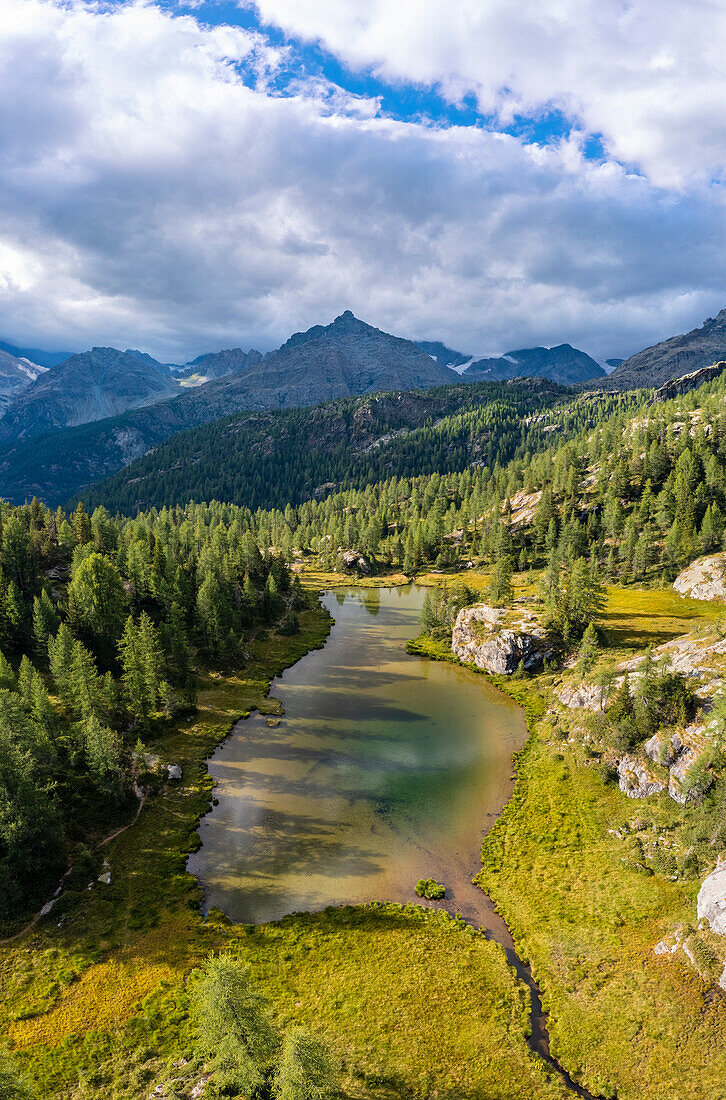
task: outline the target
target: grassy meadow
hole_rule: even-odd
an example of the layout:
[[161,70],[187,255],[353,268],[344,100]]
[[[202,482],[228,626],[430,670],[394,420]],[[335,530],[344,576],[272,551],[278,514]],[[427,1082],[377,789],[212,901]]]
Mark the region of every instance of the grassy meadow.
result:
[[0,1029],[42,1100],[145,1100],[160,1086],[164,1096],[189,1098],[202,1070],[193,1057],[185,979],[212,952],[229,948],[249,962],[281,1025],[302,1024],[325,1036],[341,1060],[345,1097],[471,1097],[480,1100],[556,1100],[566,1095],[560,1080],[527,1048],[528,997],[498,947],[456,920],[413,906],[370,906],[293,915],[276,924],[258,927],[233,925],[214,912],[205,921],[200,911],[201,891],[185,868],[187,854],[198,844],[196,826],[214,794],[204,762],[238,717],[256,708],[274,715],[280,705],[268,695],[270,679],[326,638],[330,621],[320,607],[301,614],[301,633],[291,638],[265,632],[253,646],[249,665],[236,675],[201,674],[198,713],[188,721],[167,724],[147,747],[183,767],[183,780],[150,797],[135,824],[103,849],[112,873],[110,885],[75,877],[48,917],[0,948]]
[[[548,1013],[552,1051],[569,1072],[595,1095],[630,1100],[652,1097],[661,1100],[722,1100],[726,1095],[726,999],[711,992],[712,980],[703,981],[682,954],[654,956],[653,946],[677,927],[693,929],[699,879],[642,872],[633,858],[636,835],[650,837],[653,843],[677,851],[680,835],[709,819],[712,827],[723,819],[722,791],[714,791],[702,805],[679,806],[664,793],[644,801],[628,799],[613,782],[606,783],[578,739],[571,740],[547,712],[547,694],[560,676],[544,676],[527,681],[496,678],[498,685],[526,706],[531,737],[517,759],[518,778],[514,794],[483,846],[480,883],[491,895],[510,926],[519,953],[530,962]],[[717,605],[678,597],[673,591],[609,589],[604,621],[609,646],[606,655],[622,657],[688,632],[712,630],[724,610]]]

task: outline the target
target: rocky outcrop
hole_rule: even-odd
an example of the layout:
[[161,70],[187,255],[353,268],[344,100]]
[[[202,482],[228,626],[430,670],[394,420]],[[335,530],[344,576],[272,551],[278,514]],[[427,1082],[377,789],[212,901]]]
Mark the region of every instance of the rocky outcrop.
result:
[[714,871],[705,878],[700,888],[697,901],[697,917],[708,921],[711,931],[720,935],[726,935],[726,862],[718,864]]
[[698,559],[681,572],[673,583],[673,588],[682,595],[689,596],[693,598],[712,601],[717,600],[726,600],[726,554],[719,553]]
[[665,789],[663,784],[650,773],[644,762],[631,755],[624,755],[618,763],[619,788],[630,798],[644,798],[661,792]]
[[688,392],[721,374],[726,368],[726,361],[720,361],[708,366],[706,366],[677,378],[672,378],[654,392],[652,403],[665,401]]
[[680,928],[669,935],[663,938],[655,944],[653,951],[656,956],[669,955],[673,955],[683,946],[683,934]]
[[518,613],[498,609],[482,604],[460,610],[452,634],[452,651],[463,661],[475,664],[479,668],[490,673],[511,674],[520,667],[531,672],[542,666],[544,660],[549,659],[554,651],[547,634],[536,615],[529,611]]
[[688,745],[682,752],[674,764],[670,767],[669,774],[668,792],[671,797],[680,804],[685,804],[698,798],[700,793],[689,781],[689,775],[698,758],[694,749]]
[[538,490],[528,493],[523,489],[518,491],[504,503],[504,511],[511,510],[510,528],[514,531],[526,528],[533,524],[542,495],[542,491]]
[[646,741],[643,747],[645,754],[652,763],[668,766],[675,760],[676,754],[676,750],[670,738],[662,738],[660,733],[656,733],[650,739]]
[[574,685],[567,685],[557,690],[556,694],[562,704],[570,709],[586,709],[594,712],[605,710],[605,701],[602,688],[597,685],[579,683]]
[[[704,788],[693,783],[692,770],[699,760],[706,745],[715,730],[711,725],[694,725],[687,726],[682,735],[677,733],[667,736],[660,732],[653,736],[642,746],[646,759],[630,754],[623,755],[618,765],[620,787],[630,798],[644,798],[667,789],[669,796],[682,805],[701,798]],[[658,775],[651,771],[650,764],[660,765],[668,769],[667,787]]]
[[363,575],[369,575],[371,571],[370,564],[363,554],[355,550],[347,550],[341,552],[341,561],[346,571],[353,572],[357,572]]

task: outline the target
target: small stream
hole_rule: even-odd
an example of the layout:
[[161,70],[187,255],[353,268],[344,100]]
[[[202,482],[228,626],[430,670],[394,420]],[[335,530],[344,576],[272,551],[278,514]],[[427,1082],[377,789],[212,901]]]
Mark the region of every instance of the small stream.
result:
[[503,946],[508,960],[531,993],[531,1048],[555,1070],[574,1094],[587,1098],[591,1095],[574,1083],[550,1055],[546,1017],[530,968],[517,956],[509,930],[486,893],[472,884],[482,841],[511,795],[514,779],[511,755],[527,741],[523,710],[480,676],[458,666],[407,655],[404,642],[417,633],[424,590],[412,584],[394,589],[348,588],[326,593],[322,601],[335,620],[325,648],[310,652],[274,682],[270,693],[282,701],[286,713],[278,720],[255,714],[239,723],[208,764],[217,786],[218,803],[199,826],[202,846],[188,861],[204,890],[206,908],[216,906],[237,922],[262,924],[291,913],[377,900],[417,902],[413,887],[419,878],[432,877],[446,885],[446,901],[433,903],[461,916]]

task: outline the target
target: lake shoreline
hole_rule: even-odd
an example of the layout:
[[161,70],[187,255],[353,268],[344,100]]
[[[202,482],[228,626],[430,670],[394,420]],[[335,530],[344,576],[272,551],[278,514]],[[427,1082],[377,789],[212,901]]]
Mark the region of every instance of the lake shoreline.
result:
[[[302,911],[313,914],[332,909],[344,910],[351,906],[370,907],[371,903],[404,907],[415,906],[429,910],[444,910],[453,917],[459,917],[489,940],[498,944],[503,950],[508,963],[528,990],[530,1025],[528,1044],[533,1053],[542,1058],[560,1078],[568,1091],[586,1099],[591,1095],[569,1077],[566,1070],[551,1056],[546,1014],[543,1009],[540,992],[529,966],[518,954],[512,934],[488,893],[475,881],[482,866],[472,850],[470,860],[429,869],[446,885],[448,897],[444,902],[428,902],[424,899],[416,899],[413,890],[414,881],[410,883],[410,896],[380,896],[366,898],[343,896],[332,902],[314,907],[305,907]],[[500,790],[498,803],[488,811],[483,827],[478,836],[479,849],[501,816],[513,793],[516,780],[514,765],[516,754],[524,749],[531,735],[520,700],[513,700],[525,720],[522,734],[507,760],[507,778]],[[245,920],[238,913],[213,899],[213,891],[208,890],[203,875],[197,873],[197,879],[204,893],[204,907],[208,910],[221,911],[234,921]],[[425,652],[415,648],[412,654],[424,660],[431,658],[463,667],[460,661],[442,652]],[[250,717],[236,722],[233,730],[244,738]],[[251,922],[273,926],[290,914],[282,912],[274,918]],[[512,698],[501,686],[486,676],[486,681],[500,695]],[[324,649],[336,635],[334,623],[324,645]],[[341,587],[351,590],[359,587],[348,583]],[[287,709],[282,704],[280,714],[285,715]],[[403,643],[411,654],[407,638]],[[275,691],[274,680],[269,691]],[[279,680],[283,687],[284,675]],[[297,906],[289,912],[299,911]]]
[[[323,647],[271,682],[270,698],[278,703],[274,723],[259,713],[240,720],[207,763],[217,788],[216,805],[200,829],[201,848],[188,865],[203,889],[205,909],[216,908],[245,923],[271,922],[294,910],[319,911],[330,905],[361,904],[373,900],[418,904],[413,888],[419,877],[435,877],[448,887],[444,907],[511,949],[505,924],[485,895],[473,885],[479,847],[511,796],[514,784],[512,757],[527,741],[522,709],[490,685],[483,690],[468,670],[440,667],[432,674],[429,662],[406,655],[405,644],[417,626],[423,591],[410,585],[374,591],[347,584],[347,594],[325,592],[321,602],[336,619]],[[281,882],[293,892],[275,900]]]

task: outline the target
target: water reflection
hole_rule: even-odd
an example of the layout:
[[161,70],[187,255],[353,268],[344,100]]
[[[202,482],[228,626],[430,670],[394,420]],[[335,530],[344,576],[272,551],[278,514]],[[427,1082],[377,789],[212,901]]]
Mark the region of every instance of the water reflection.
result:
[[283,701],[286,713],[274,729],[258,714],[240,723],[209,764],[218,784],[219,804],[201,825],[202,848],[190,860],[190,869],[201,878],[207,906],[217,905],[235,919],[252,922],[277,918],[291,911],[373,899],[414,900],[413,887],[419,877],[432,875],[445,882],[455,900],[469,895],[482,832],[508,795],[512,751],[524,742],[522,713],[478,676],[455,666],[406,656],[403,642],[416,633],[423,592],[413,586],[397,589],[350,589],[328,594],[324,601],[336,622],[323,650],[312,652],[274,683],[272,693]]

